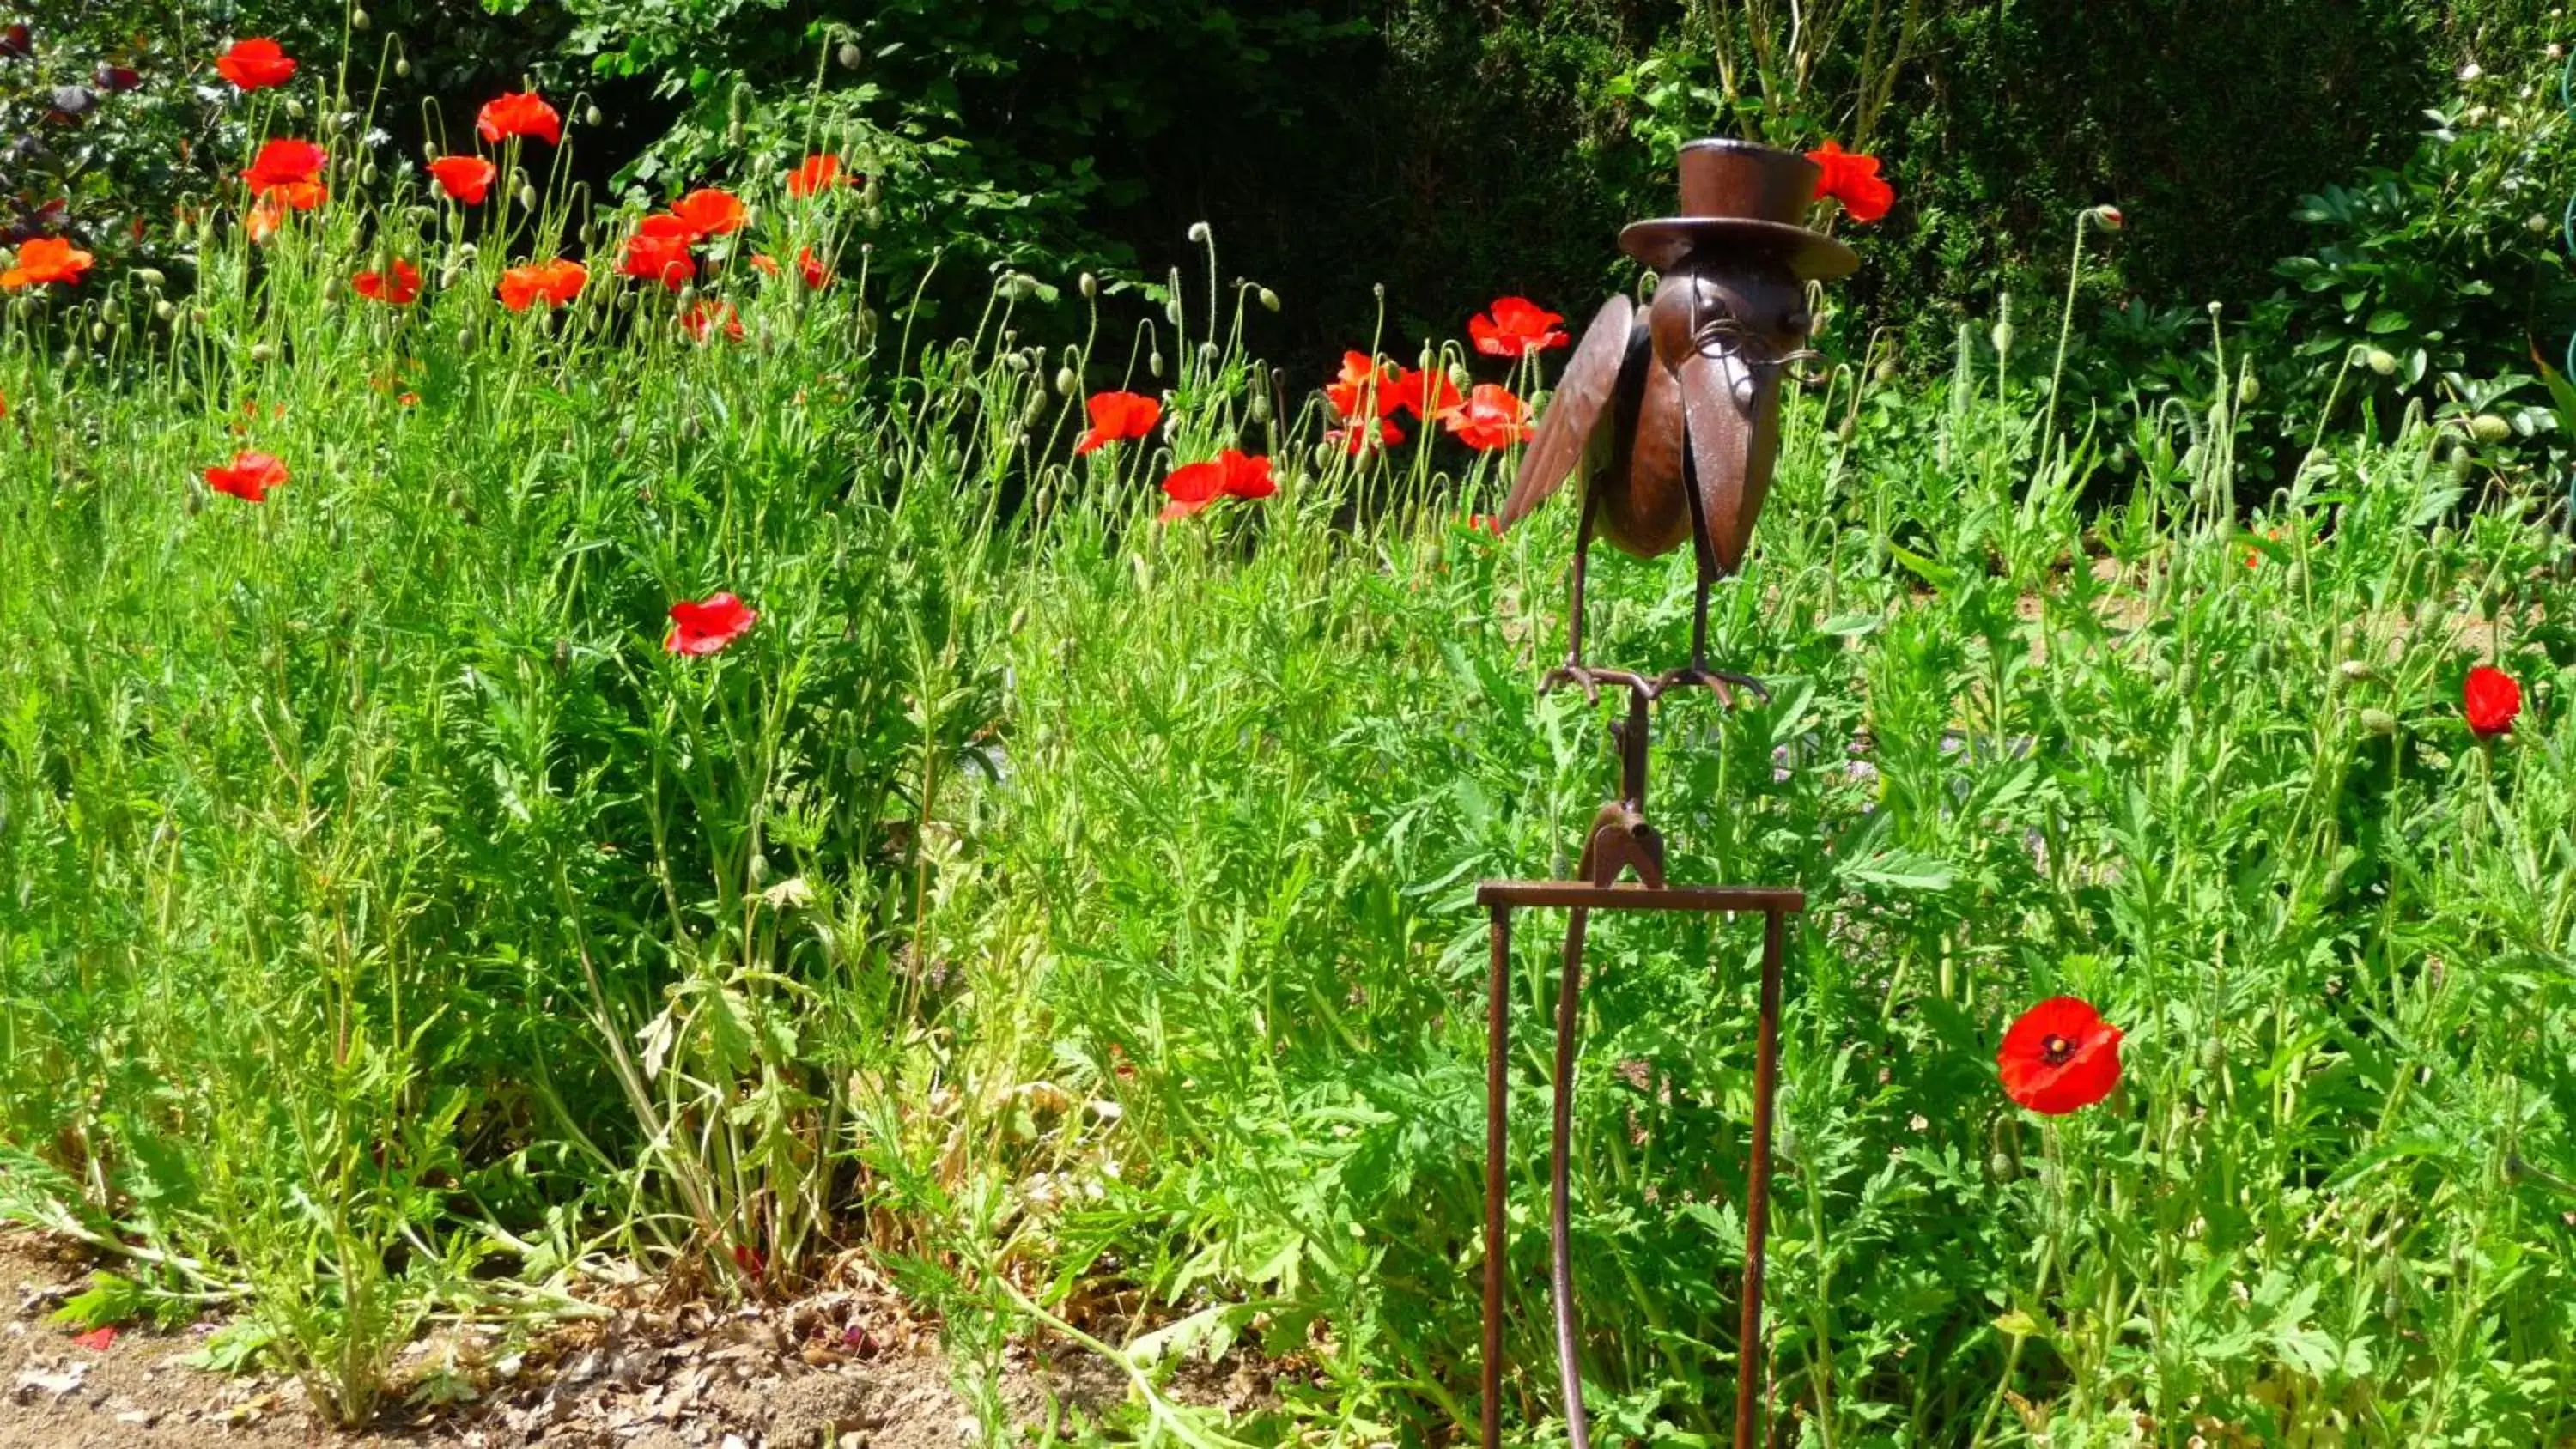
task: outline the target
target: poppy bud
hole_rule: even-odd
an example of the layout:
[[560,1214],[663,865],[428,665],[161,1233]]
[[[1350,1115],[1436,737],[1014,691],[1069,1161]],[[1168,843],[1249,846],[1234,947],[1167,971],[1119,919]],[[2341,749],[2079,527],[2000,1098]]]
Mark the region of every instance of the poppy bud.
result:
[[1838,440],[1844,443],[1850,443],[1856,435],[1857,414],[1846,413],[1837,426],[1836,432]]
[[2125,226],[2124,214],[2115,206],[2106,204],[2092,208],[2088,214],[2105,231],[2119,231]]
[[518,191],[518,202],[522,209],[530,211],[537,210],[537,194],[532,185],[523,184]]
[[362,9],[353,8],[348,19],[353,30],[364,32],[371,28],[371,17]]
[[425,162],[436,162],[440,156],[439,150],[434,142],[424,141],[421,148]]
[[1989,1173],[1996,1182],[2011,1182],[2018,1176],[2017,1166],[2010,1155],[2000,1150],[1990,1154]]
[[598,127],[604,122],[603,110],[594,103],[585,108],[584,115],[585,124],[592,127]]
[[305,109],[300,101],[290,95],[282,104],[282,108],[291,119],[300,120],[304,119]]
[[1328,471],[1335,461],[1336,451],[1330,444],[1318,443],[1313,450],[1312,465],[1318,472]]
[[1883,385],[1891,382],[1897,377],[1898,369],[1895,357],[1891,355],[1881,359],[1873,369],[1873,379]]
[[468,353],[472,351],[474,338],[471,327],[460,327],[456,334],[455,341],[457,350],[461,353]]
[[749,873],[752,884],[756,887],[765,885],[770,877],[770,866],[764,853],[755,852],[750,860]]
[[406,78],[410,75],[411,67],[407,57],[398,57],[395,66],[395,72],[398,77]]
[[2367,682],[2375,678],[2375,671],[2369,662],[2359,659],[2348,659],[2341,662],[2337,667],[2341,679],[2348,682]]
[[1051,407],[1051,399],[1049,393],[1042,389],[1032,389],[1022,415],[1024,427],[1033,429],[1044,422]]
[[171,303],[166,300],[162,300],[155,303],[154,312],[157,319],[165,323],[170,323],[176,310]]
[[362,183],[371,186],[376,183],[378,175],[377,168],[374,162],[370,161],[362,166],[360,174]]
[[1029,366],[1028,358],[1017,350],[1000,354],[999,361],[1004,368],[1016,374],[1026,372]]
[[250,356],[253,361],[259,363],[265,363],[274,359],[275,351],[271,344],[263,342],[254,345],[250,350]]
[[2007,318],[1994,324],[1990,334],[1990,339],[1998,356],[2008,356],[2014,343],[2016,335],[2014,327]]
[[1079,381],[1074,371],[1069,366],[1058,369],[1054,379],[1054,386],[1059,395],[1069,397],[1076,391]]
[[1211,341],[1201,343],[1198,350],[1200,362],[1203,368],[1213,369],[1218,359],[1219,353],[1216,344]]
[[1080,274],[1078,281],[1078,287],[1081,294],[1086,300],[1095,298],[1097,294],[1097,285],[1095,277],[1090,272],[1086,271]]
[[1164,366],[1164,358],[1158,349],[1149,353],[1148,364],[1149,374],[1158,379],[1163,376]]
[[1267,424],[1271,417],[1271,408],[1270,397],[1267,389],[1256,388],[1251,394],[1249,401],[1249,413],[1254,423]]
[[2240,407],[2253,405],[2259,398],[2261,389],[2259,382],[2251,370],[2241,372],[2236,392],[2237,402]]
[[142,267],[134,269],[131,275],[144,286],[157,290],[166,284],[166,276],[156,268]]
[[1210,240],[1211,233],[1207,223],[1202,221],[1192,223],[1187,233],[1187,240],[1195,244],[1203,244]]
[[1256,293],[1256,299],[1264,309],[1274,314],[1281,310],[1281,302],[1276,293],[1267,287],[1261,287]]
[[202,510],[205,500],[202,486],[192,481],[185,491],[183,503],[184,512],[191,517],[197,516]]
[[2392,353],[2382,348],[2373,347],[2366,350],[2362,359],[2371,371],[2382,377],[2393,375],[2397,365],[2397,359]]
[[2478,442],[2490,444],[2500,443],[2510,438],[2513,433],[2512,425],[2501,416],[2490,413],[2481,413],[2471,419],[2468,426],[2472,435]]
[[2361,711],[2360,721],[2365,732],[2375,737],[2390,737],[2396,732],[2398,723],[2394,715],[2385,709],[2371,708]]
[[2548,216],[2542,213],[2535,212],[2527,217],[2525,223],[2526,229],[2534,235],[2545,235],[2551,229],[2551,222]]
[[93,342],[104,343],[108,336],[108,328],[104,322],[93,322],[91,330],[91,335]]

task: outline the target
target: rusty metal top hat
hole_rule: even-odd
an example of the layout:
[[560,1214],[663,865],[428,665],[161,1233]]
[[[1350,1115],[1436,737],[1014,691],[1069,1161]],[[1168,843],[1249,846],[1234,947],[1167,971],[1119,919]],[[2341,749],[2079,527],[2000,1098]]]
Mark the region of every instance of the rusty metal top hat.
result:
[[1778,254],[1801,280],[1831,281],[1852,273],[1859,258],[1847,245],[1804,226],[1820,172],[1816,164],[1802,155],[1743,140],[1705,139],[1685,143],[1679,154],[1681,217],[1634,222],[1621,232],[1621,249],[1653,269],[1669,270],[1695,250],[1714,245]]

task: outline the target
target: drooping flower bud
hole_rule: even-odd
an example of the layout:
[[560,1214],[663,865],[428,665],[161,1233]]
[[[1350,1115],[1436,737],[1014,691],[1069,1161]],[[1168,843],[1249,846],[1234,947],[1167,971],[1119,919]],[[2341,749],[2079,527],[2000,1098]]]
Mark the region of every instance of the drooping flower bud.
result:
[[2117,206],[2105,204],[2091,208],[2089,214],[2098,226],[2107,231],[2118,231],[2124,229],[2125,219],[2123,214]]

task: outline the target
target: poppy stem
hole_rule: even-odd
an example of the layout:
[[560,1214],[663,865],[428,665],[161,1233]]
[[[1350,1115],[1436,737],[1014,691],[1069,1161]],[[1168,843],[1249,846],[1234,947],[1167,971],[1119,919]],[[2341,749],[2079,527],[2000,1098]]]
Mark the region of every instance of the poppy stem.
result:
[[2040,452],[2039,465],[2045,467],[2049,450],[2055,439],[2054,424],[2081,270],[2081,259],[2086,221],[2093,214],[2089,208],[2077,214],[2066,295],[2061,317],[2061,328],[2039,443]]
[[[2042,1253],[2032,1288],[2031,1301],[2036,1307],[2044,1298],[2050,1276],[2058,1261],[2065,1189],[2063,1164],[2059,1153],[2056,1123],[2042,1123],[2043,1159],[2048,1175],[2049,1210],[2045,1218]],[[2001,1406],[2012,1385],[2024,1347],[2031,1334],[2015,1332],[1996,1385],[1971,1440],[1971,1449],[1983,1449]]]

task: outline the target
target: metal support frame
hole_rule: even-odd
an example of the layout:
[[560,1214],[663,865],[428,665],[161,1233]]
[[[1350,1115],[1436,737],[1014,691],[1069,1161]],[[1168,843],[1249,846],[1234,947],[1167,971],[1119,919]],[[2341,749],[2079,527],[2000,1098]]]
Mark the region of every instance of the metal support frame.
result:
[[1500,1431],[1506,1182],[1511,912],[1516,908],[1569,910],[1564,975],[1558,998],[1550,1185],[1552,1289],[1560,1379],[1573,1449],[1589,1449],[1588,1420],[1582,1405],[1578,1333],[1570,1265],[1570,1123],[1582,952],[1587,918],[1592,911],[1649,911],[1762,914],[1765,920],[1757,1033],[1754,1114],[1748,1171],[1735,1433],[1735,1449],[1753,1449],[1758,1439],[1762,1358],[1762,1300],[1786,916],[1804,910],[1804,892],[1788,888],[1619,885],[1592,881],[1499,881],[1480,884],[1476,899],[1491,915],[1491,951],[1488,1001],[1487,1126],[1481,1442],[1485,1449],[1499,1449]]

